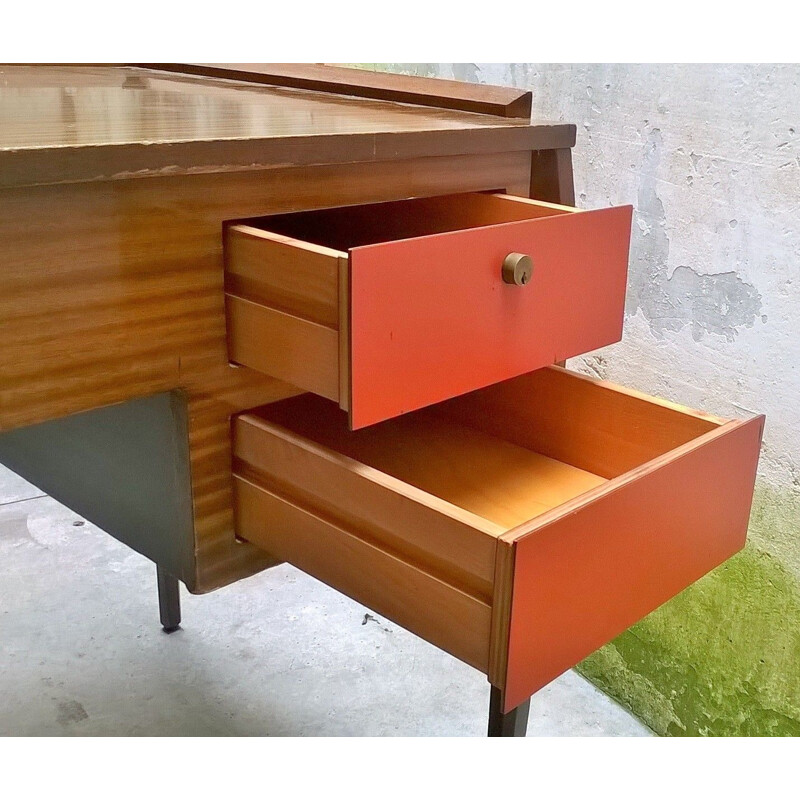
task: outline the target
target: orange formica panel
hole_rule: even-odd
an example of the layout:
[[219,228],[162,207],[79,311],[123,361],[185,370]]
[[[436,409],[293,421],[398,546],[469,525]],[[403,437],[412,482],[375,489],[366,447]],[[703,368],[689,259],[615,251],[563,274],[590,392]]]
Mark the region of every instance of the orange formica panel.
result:
[[[620,340],[622,329],[632,209],[628,206],[566,213],[353,248],[350,253],[351,321],[351,427],[355,429],[480,388]],[[504,283],[500,272],[506,255],[516,252],[528,255],[533,259],[533,277],[525,287]]]
[[757,417],[747,421],[728,423],[683,447],[603,486],[594,502],[584,501],[515,541],[514,570],[504,705],[506,712],[528,699],[532,694],[744,547],[764,419]]

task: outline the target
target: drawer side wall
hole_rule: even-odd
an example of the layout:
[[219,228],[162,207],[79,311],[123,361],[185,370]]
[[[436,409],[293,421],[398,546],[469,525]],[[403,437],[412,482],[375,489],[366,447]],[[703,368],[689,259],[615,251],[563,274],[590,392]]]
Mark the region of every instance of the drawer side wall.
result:
[[338,305],[338,259],[345,254],[273,234],[243,225],[226,227],[224,237],[226,291],[315,322],[337,328],[339,322]]
[[[407,492],[400,491],[401,483],[332,453],[327,455],[314,448],[305,447],[300,439],[281,429],[266,426],[249,414],[236,419],[233,426],[234,472],[290,498],[293,503],[314,513],[336,521],[342,526],[394,553],[404,560],[418,565],[457,588],[486,602],[491,601],[497,540],[495,536],[476,529],[467,522],[446,515],[423,501],[425,494],[406,486]],[[377,478],[384,477],[383,485]]]
[[374,543],[365,541],[337,524],[294,504],[291,500],[239,476],[234,476],[234,490],[238,533],[276,559],[288,562],[386,617],[481,671],[487,672],[491,617],[491,610],[488,604],[456,589]]
[[655,398],[651,398],[559,367],[552,366],[444,403],[436,409],[438,413],[605,478],[614,478],[671,451],[716,428],[722,421]]

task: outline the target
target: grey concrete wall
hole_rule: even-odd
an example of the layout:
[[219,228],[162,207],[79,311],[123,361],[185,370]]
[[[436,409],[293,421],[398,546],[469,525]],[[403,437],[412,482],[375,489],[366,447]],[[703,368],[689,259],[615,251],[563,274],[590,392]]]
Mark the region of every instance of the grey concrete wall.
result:
[[574,156],[577,205],[584,207],[632,203],[635,213],[624,339],[620,343],[572,362],[570,366],[694,407],[733,417],[757,411],[768,415],[748,551],[586,664],[586,671],[663,733],[800,733],[800,305],[800,66],[696,65],[393,64],[381,66],[396,71],[529,88],[533,91],[534,120],[574,122],[579,130]]

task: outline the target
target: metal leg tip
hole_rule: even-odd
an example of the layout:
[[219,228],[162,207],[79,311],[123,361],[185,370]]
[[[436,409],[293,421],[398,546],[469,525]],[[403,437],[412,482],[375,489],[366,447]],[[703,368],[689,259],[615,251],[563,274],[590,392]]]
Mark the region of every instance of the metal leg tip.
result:
[[170,627],[164,626],[162,627],[162,631],[167,634],[170,634],[175,632],[181,629],[181,625],[175,625],[173,626],[168,626]]
[[157,572],[157,579],[160,619],[163,631],[168,634],[175,632],[180,628],[181,614],[179,581],[158,567]]

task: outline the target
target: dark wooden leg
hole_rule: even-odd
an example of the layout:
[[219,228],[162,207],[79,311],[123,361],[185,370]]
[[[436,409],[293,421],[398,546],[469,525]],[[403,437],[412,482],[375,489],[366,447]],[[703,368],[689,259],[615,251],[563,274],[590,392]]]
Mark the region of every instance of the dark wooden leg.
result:
[[572,156],[570,148],[532,151],[530,198],[538,200],[571,206],[575,204],[574,182],[572,164]]
[[157,567],[157,580],[160,615],[160,619],[164,632],[171,633],[179,629],[181,618],[179,584],[178,580]]
[[526,701],[511,711],[504,714],[502,710],[500,689],[491,686],[488,732],[488,737],[522,737],[526,736],[529,714],[530,700]]
[[[569,206],[575,206],[574,177],[571,148],[532,151],[531,158],[531,175],[529,196],[533,199]],[[566,367],[566,361],[557,361],[556,365]]]

